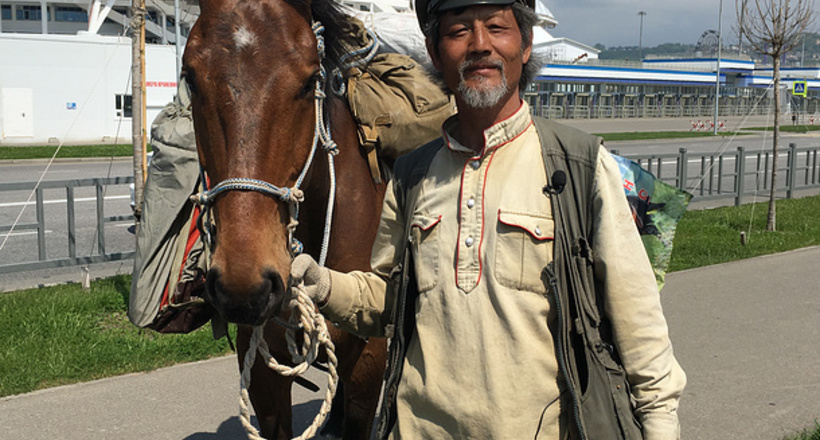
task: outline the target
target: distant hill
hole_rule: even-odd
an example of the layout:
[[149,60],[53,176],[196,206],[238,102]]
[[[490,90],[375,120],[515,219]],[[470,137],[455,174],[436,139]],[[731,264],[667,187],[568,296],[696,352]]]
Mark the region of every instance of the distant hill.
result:
[[[621,46],[608,48],[601,44],[596,44],[594,47],[602,52],[599,55],[599,59],[606,60],[629,60],[636,61],[640,59],[640,50],[638,46]],[[686,54],[693,55],[695,51],[695,45],[676,43],[668,43],[653,47],[643,47],[643,56],[646,57],[650,55],[667,56],[683,56]]]
[[[652,47],[643,47],[643,57],[682,57],[686,58],[693,57],[716,57],[716,40],[710,42],[708,38],[701,38],[701,44],[668,43]],[[805,66],[820,66],[820,34],[807,32],[804,44],[798,45],[791,53],[787,54],[784,66],[791,67],[799,66],[802,56]],[[599,43],[593,46],[600,51],[599,60],[625,60],[636,61],[640,60],[640,51],[638,46],[625,46],[607,47]],[[739,50],[736,39],[729,46],[724,39],[723,51],[726,51],[724,56],[731,56],[732,53],[737,54]],[[758,54],[752,52],[747,42],[743,48],[743,52],[757,61],[763,61],[762,57]],[[709,30],[703,36],[708,36]]]

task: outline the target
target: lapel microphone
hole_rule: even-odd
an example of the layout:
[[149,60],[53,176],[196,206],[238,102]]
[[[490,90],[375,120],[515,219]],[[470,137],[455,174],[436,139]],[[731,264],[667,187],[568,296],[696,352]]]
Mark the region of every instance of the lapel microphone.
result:
[[543,193],[548,194],[556,195],[561,193],[566,185],[567,181],[567,177],[565,172],[561,170],[556,170],[553,174],[550,180],[551,183],[549,183],[543,187]]

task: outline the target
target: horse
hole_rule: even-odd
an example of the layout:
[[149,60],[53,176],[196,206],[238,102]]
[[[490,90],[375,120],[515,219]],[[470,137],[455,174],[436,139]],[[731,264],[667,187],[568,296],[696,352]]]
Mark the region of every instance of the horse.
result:
[[[344,73],[346,52],[355,45],[345,27],[347,18],[331,0],[200,0],[201,15],[189,35],[183,59],[182,75],[189,86],[197,147],[205,181],[213,184],[208,208],[210,219],[202,228],[212,247],[212,257],[206,283],[206,297],[228,322],[238,323],[237,351],[241,366],[247,352],[253,326],[264,325],[264,338],[275,358],[284,363],[290,362],[283,327],[271,321],[287,317],[288,281],[294,246],[299,242],[305,253],[326,258],[326,266],[340,271],[369,270],[369,257],[379,220],[385,185],[372,179],[347,101],[331,91],[341,86],[337,73]],[[369,439],[386,362],[386,339],[373,338],[366,340],[329,326],[338,357],[342,397],[335,398],[329,421],[322,433],[346,439]],[[251,370],[250,397],[264,438],[284,439],[292,437],[291,379],[271,371],[258,357]],[[314,137],[327,138],[326,126],[333,137],[324,141],[333,160],[311,160]],[[331,234],[323,234],[329,202],[333,209]],[[330,182],[331,169],[338,170],[335,182]],[[330,191],[331,185],[338,189],[335,201]],[[254,181],[254,189],[239,184]],[[294,228],[294,212],[298,213],[298,227]]]

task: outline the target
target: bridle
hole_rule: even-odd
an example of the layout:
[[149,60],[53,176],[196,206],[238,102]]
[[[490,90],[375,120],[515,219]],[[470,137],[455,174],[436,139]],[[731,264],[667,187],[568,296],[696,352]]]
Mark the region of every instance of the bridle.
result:
[[[315,123],[313,140],[309,155],[298,178],[293,185],[280,187],[262,180],[243,177],[228,178],[208,189],[208,181],[204,167],[200,167],[201,179],[203,191],[189,198],[201,208],[198,224],[204,241],[209,248],[214,246],[213,226],[210,210],[219,196],[230,191],[254,191],[277,198],[289,206],[289,222],[287,226],[291,258],[303,252],[304,248],[301,242],[295,238],[295,231],[298,224],[300,202],[304,202],[304,192],[300,189],[320,146],[327,155],[330,180],[330,188],[321,249],[318,263],[323,267],[327,257],[336,192],[335,157],[338,153],[338,146],[332,138],[329,122],[325,120],[326,100],[325,86],[327,82],[327,73],[324,62],[325,56],[324,26],[319,21],[313,21],[311,27],[317,42],[317,49],[320,60],[320,70],[314,84],[314,103]],[[337,96],[343,96],[346,92],[342,71],[365,65],[374,57],[379,47],[378,40],[369,29],[370,44],[341,56],[342,67],[333,70],[331,89]]]

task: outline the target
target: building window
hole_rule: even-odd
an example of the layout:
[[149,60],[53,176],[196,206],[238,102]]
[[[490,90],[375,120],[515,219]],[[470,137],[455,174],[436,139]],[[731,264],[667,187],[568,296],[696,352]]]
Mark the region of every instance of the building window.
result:
[[55,18],[55,21],[62,22],[88,22],[88,16],[86,12],[80,8],[76,7],[59,6],[55,6],[55,10],[54,14]]
[[2,19],[5,20],[11,20],[12,18],[12,12],[11,5],[2,5]]
[[132,95],[121,95],[119,94],[115,96],[115,103],[116,113],[117,117],[121,117],[132,118]]
[[40,21],[42,17],[41,11],[41,7],[38,5],[17,5],[16,10],[16,19],[22,21]]

